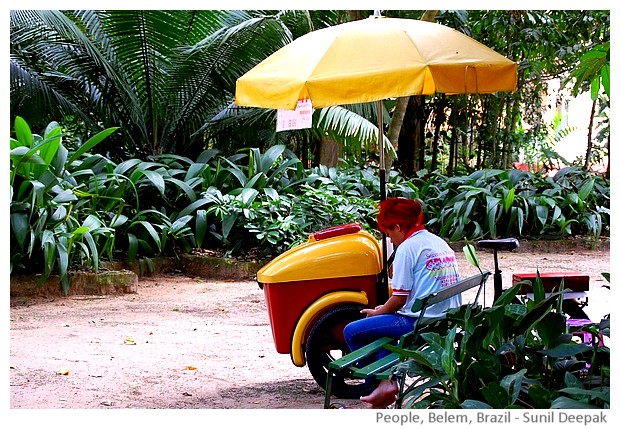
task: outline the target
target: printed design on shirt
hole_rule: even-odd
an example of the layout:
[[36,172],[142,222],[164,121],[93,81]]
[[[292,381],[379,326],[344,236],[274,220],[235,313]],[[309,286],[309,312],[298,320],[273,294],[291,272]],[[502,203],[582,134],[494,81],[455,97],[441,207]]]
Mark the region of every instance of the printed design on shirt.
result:
[[446,252],[428,253],[426,256],[426,269],[431,272],[429,274],[441,283],[441,287],[449,286],[461,280],[458,273],[455,269],[457,263],[457,259],[453,252],[445,251]]

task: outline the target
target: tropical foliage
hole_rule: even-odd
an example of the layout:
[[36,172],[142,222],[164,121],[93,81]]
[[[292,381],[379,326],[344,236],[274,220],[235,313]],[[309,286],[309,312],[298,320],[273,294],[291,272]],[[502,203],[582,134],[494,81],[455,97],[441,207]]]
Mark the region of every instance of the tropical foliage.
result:
[[[311,232],[337,224],[359,222],[368,230],[375,230],[376,203],[379,199],[379,181],[376,168],[354,166],[303,168],[301,161],[282,144],[262,152],[252,147],[227,157],[213,149],[203,151],[195,160],[172,154],[133,158],[117,163],[91,150],[117,132],[116,128],[107,129],[93,136],[75,151],[65,148],[63,128],[56,122],[49,123],[42,135],[33,134],[25,121],[19,116],[14,125],[15,138],[11,138],[11,271],[42,272],[42,280],[55,271],[59,272],[64,285],[68,287],[67,270],[85,266],[96,270],[101,259],[125,259],[131,262],[140,258],[191,252],[197,248],[215,249],[229,256],[243,256],[260,248],[260,257],[271,257],[306,239]],[[421,199],[424,203],[428,227],[446,238],[454,240],[514,235],[520,237],[564,237],[579,234],[595,239],[609,233],[609,183],[576,167],[562,169],[553,177],[517,170],[482,170],[468,176],[450,177],[435,173],[409,181],[392,170],[387,181],[387,195]]]
[[[71,10],[12,10],[10,14],[11,166],[11,271],[42,272],[42,279],[57,270],[67,288],[67,269],[79,267],[97,268],[101,258],[132,260],[208,248],[239,256],[259,247],[265,257],[281,252],[323,227],[356,220],[372,231],[379,185],[376,170],[376,105],[334,106],[316,113],[310,130],[275,133],[273,110],[237,108],[234,104],[235,79],[273,52],[306,32],[370,15],[371,11]],[[435,19],[461,31],[519,62],[519,90],[513,94],[450,96],[439,95],[409,102],[401,134],[392,142],[399,158],[397,167],[388,173],[387,195],[419,198],[425,201],[428,227],[452,240],[513,235],[524,237],[601,236],[609,233],[609,181],[576,167],[562,169],[554,176],[510,169],[520,150],[538,166],[559,167],[551,145],[571,129],[562,128],[560,116],[552,128],[541,120],[546,79],[566,77],[566,87],[576,93],[590,91],[604,121],[597,134],[591,133],[588,160],[609,154],[609,11],[597,11],[440,11]],[[321,165],[321,149],[328,140],[340,147],[339,166]],[[386,128],[400,103],[385,99],[383,116]],[[422,11],[382,11],[387,17],[420,18]],[[607,140],[607,149],[596,145]]]
[[[58,117],[79,135],[117,126],[121,129],[95,150],[117,160],[169,152],[195,159],[206,148],[216,148],[230,156],[242,147],[257,147],[263,151],[274,144],[286,144],[307,167],[319,165],[321,143],[328,137],[340,144],[343,158],[372,154],[377,131],[375,105],[340,106],[320,112],[311,131],[273,133],[274,111],[236,108],[233,103],[235,79],[283,45],[309,31],[370,15],[373,11],[183,11],[135,10],[89,11],[15,10],[11,12],[11,120],[21,115],[37,130]],[[446,97],[440,95],[410,103],[401,134],[392,142],[398,150],[398,166],[406,176],[425,167],[451,175],[474,168],[509,168],[521,149],[537,151],[547,132],[542,120],[547,79],[566,79],[566,86],[578,93],[597,88],[595,82],[608,83],[609,11],[558,10],[554,11],[444,11],[436,14],[436,21],[460,30],[519,63],[519,87],[515,94],[477,95]],[[597,153],[608,137],[608,128],[604,127],[593,137],[592,152]],[[386,16],[420,19],[423,11],[382,11]],[[383,116],[386,128],[395,109],[395,100],[386,100]],[[600,114],[606,116],[608,91],[599,97]],[[79,140],[66,145],[80,145]]]
[[405,358],[396,371],[407,373],[412,378],[404,393],[403,408],[491,408],[495,409],[518,408],[536,409],[610,408],[610,349],[603,344],[603,336],[609,337],[610,324],[609,315],[598,323],[570,327],[559,309],[562,291],[554,292],[546,297],[539,276],[534,283],[534,300],[514,301],[521,286],[517,284],[507,291],[489,308],[465,306],[450,310],[445,317],[422,335],[425,344],[406,349],[390,347]]
[[419,186],[419,198],[426,204],[427,224],[438,231],[439,235],[455,241],[467,238],[525,236],[532,238],[557,238],[575,235],[590,236],[595,239],[607,233],[610,220],[610,203],[609,182],[600,176],[590,174],[579,167],[566,167],[552,176],[544,175],[516,169],[502,170],[492,169],[480,170],[466,176],[447,177],[437,173],[413,182]]

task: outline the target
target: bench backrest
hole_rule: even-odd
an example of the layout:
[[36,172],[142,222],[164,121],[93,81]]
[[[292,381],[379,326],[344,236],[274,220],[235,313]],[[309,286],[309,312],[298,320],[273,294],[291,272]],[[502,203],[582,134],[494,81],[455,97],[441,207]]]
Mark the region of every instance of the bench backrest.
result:
[[480,287],[472,304],[476,304],[483,286],[492,272],[484,271],[483,272],[467,278],[437,292],[418,299],[414,303],[412,307],[413,312],[420,312],[418,320],[415,324],[412,332],[402,335],[398,344],[402,347],[407,347],[416,340],[422,325],[435,318],[428,319],[423,321],[422,319],[427,308],[431,305],[445,300],[460,293],[464,292],[475,287]]
[[[437,292],[418,299],[415,301],[412,307],[412,311],[415,312],[423,310],[427,307],[450,298],[451,297],[466,291],[474,287],[483,285],[491,274],[489,271],[485,271],[460,281],[446,288],[444,288]],[[480,292],[479,290],[474,302],[477,302]]]

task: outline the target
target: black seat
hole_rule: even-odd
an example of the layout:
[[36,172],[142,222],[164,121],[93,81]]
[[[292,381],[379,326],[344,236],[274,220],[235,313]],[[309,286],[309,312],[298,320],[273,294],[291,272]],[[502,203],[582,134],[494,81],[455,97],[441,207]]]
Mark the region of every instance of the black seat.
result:
[[498,251],[504,251],[508,250],[509,251],[519,247],[519,243],[518,239],[514,238],[507,238],[503,239],[491,239],[481,240],[477,242],[479,248],[486,248]]

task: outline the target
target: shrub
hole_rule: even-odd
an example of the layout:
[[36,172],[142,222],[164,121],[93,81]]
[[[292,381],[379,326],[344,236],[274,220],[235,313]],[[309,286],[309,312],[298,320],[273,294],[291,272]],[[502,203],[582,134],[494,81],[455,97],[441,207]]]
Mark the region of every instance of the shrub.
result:
[[[398,367],[397,371],[405,371],[415,380],[405,389],[403,407],[408,408],[610,408],[610,350],[599,341],[603,333],[609,337],[609,318],[580,328],[567,328],[566,319],[558,310],[562,292],[554,292],[546,298],[539,277],[534,285],[534,299],[515,304],[515,297],[521,285],[516,285],[504,293],[492,307],[486,308],[467,306],[452,310],[428,332],[422,334],[425,344],[411,349],[391,348],[407,358]],[[593,339],[591,344],[575,342],[573,335],[575,330],[589,331]]]

